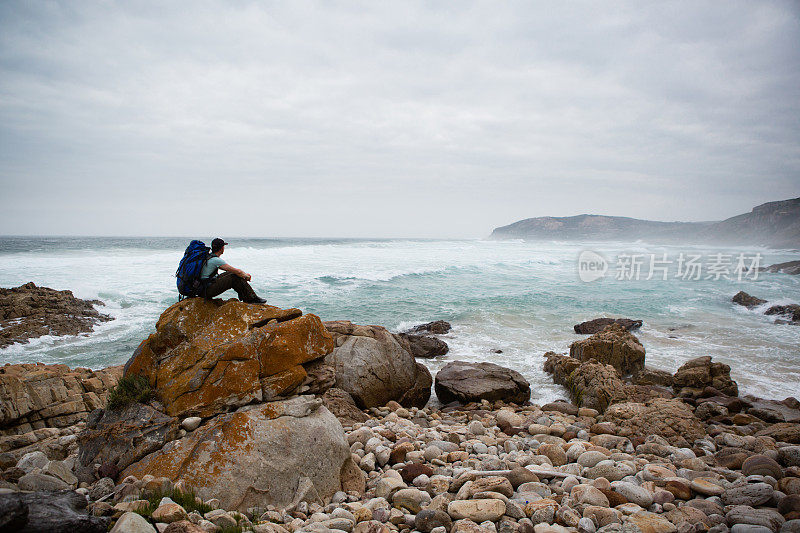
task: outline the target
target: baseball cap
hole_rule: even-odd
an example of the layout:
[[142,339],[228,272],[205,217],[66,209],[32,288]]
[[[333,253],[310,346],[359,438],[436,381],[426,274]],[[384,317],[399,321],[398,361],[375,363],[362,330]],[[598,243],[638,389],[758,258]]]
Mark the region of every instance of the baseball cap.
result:
[[214,238],[212,241],[211,245],[212,251],[215,251],[220,249],[225,245],[229,244],[222,239],[220,238]]

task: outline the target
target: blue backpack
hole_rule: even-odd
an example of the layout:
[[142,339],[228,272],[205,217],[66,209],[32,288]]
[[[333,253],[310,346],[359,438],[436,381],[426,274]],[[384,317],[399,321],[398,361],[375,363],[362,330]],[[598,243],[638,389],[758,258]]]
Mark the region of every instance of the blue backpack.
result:
[[180,262],[176,272],[178,293],[180,293],[179,300],[183,299],[183,297],[190,297],[202,295],[203,290],[203,284],[200,277],[202,269],[209,258],[212,250],[201,241],[193,239],[186,249],[183,257]]

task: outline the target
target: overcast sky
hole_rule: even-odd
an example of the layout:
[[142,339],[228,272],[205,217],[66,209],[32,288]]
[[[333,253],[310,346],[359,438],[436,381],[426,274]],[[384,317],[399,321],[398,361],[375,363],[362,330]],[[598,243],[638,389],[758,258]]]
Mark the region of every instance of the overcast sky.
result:
[[763,202],[800,196],[800,9],[797,2],[373,2],[132,2],[82,2],[0,2],[0,234],[453,237],[485,237],[495,227],[528,217],[596,213],[662,220],[714,220],[745,212]]

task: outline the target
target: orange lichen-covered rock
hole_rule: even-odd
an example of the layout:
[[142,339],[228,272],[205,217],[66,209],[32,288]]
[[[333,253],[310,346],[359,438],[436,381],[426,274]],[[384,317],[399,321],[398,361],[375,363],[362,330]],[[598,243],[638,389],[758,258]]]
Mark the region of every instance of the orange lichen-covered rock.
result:
[[206,417],[263,399],[264,382],[270,382],[269,378],[294,368],[292,379],[274,378],[284,386],[277,394],[289,392],[289,385],[298,386],[306,375],[294,367],[326,356],[333,348],[333,340],[316,315],[303,315],[299,310],[247,304],[236,300],[209,300],[193,298],[174,304],[163,313],[156,325],[156,332],[142,342],[125,368],[126,375],[141,375],[146,377],[171,416],[192,414]]
[[202,499],[219,498],[222,508],[243,510],[270,505],[284,507],[293,501],[300,490],[314,491],[321,500],[341,489],[340,472],[350,455],[342,427],[334,416],[321,404],[321,400],[306,396],[299,396],[288,400],[244,407],[235,412],[219,415],[185,437],[171,442],[124,470],[120,478],[133,475],[140,479],[147,474],[167,477],[174,481],[181,479],[195,490]]

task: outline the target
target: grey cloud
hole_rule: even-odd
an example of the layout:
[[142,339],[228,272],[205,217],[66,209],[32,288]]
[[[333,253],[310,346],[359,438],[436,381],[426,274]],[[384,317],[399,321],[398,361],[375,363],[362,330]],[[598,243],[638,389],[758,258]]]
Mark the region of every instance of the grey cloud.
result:
[[[441,2],[202,2],[183,3],[5,2],[0,6],[0,206],[5,214],[0,233],[149,234],[224,234],[267,236],[485,236],[494,227],[525,217],[593,212],[668,220],[701,220],[731,216],[765,201],[800,195],[800,24],[797,6],[789,2],[621,2],[617,3]],[[211,217],[185,218],[186,205],[215,214]]]

